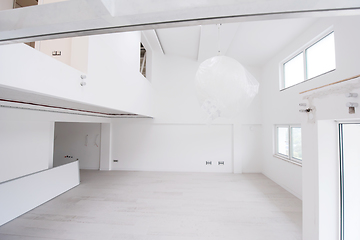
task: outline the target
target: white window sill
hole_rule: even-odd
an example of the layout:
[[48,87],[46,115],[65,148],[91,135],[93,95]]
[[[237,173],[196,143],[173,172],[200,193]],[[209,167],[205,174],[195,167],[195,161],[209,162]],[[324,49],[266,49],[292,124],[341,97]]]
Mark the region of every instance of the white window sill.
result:
[[280,155],[274,154],[273,157],[275,157],[279,159],[283,160],[298,166],[302,167],[302,162],[296,160],[290,159],[286,157]]

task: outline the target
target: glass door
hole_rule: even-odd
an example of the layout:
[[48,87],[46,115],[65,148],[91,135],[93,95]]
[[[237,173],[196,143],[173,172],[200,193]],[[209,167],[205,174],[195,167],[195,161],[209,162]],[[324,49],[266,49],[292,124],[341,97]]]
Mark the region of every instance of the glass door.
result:
[[340,197],[341,209],[340,214],[341,224],[341,240],[345,240],[360,239],[360,123],[354,124],[339,124],[340,148],[340,189],[341,193]]

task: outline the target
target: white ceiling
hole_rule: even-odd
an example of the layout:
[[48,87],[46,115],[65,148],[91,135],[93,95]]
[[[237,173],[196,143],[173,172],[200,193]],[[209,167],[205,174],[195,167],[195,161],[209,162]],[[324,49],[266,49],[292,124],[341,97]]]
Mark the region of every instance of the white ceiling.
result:
[[301,18],[297,19],[273,20],[222,24],[220,26],[215,24],[209,25],[162,29],[157,30],[159,39],[164,49],[165,54],[171,54],[189,58],[195,60],[202,61],[213,56],[217,55],[219,50],[221,54],[227,55],[236,59],[243,64],[254,66],[262,66],[274,56],[278,52],[292,41],[312,24],[316,21],[316,18]]
[[15,42],[26,42],[78,36],[117,32],[143,30],[187,26],[194,26],[203,24],[218,23],[243,22],[268,19],[286,19],[302,17],[351,15],[360,13],[360,0],[303,0],[299,1],[293,0],[200,0],[155,0],[151,1],[137,0],[72,0],[15,9],[0,11],[0,44]]
[[238,61],[247,65],[254,65],[261,66],[265,64],[282,49],[290,43],[317,20],[314,18],[303,18],[301,19],[271,20],[265,21],[259,21],[240,23],[237,33],[231,45],[226,54],[226,55],[237,59]]
[[161,42],[163,49],[166,54],[172,54],[180,56],[186,57],[197,60],[201,29],[200,26],[191,26],[189,27],[184,27],[165,29],[160,29],[156,30],[158,36]]

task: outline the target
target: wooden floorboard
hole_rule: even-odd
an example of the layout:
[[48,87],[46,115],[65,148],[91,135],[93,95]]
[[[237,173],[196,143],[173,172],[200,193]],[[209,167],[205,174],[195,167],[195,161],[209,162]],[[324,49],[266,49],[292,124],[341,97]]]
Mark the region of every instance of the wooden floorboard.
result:
[[99,171],[81,170],[81,184],[77,187],[10,222],[0,227],[0,240],[33,240],[38,239],[85,240],[112,240],[116,239],[127,240],[293,240],[301,240],[302,218],[302,204],[300,200],[261,174],[188,173],[133,172],[111,171]]

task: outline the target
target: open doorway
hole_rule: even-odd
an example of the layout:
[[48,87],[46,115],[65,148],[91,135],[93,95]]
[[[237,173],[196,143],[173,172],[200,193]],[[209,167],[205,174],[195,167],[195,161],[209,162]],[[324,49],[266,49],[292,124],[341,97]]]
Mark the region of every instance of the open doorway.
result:
[[84,123],[62,122],[55,122],[54,145],[54,149],[53,166],[55,167],[69,163],[75,161],[79,160],[79,168],[84,169],[99,170],[100,166],[100,157],[101,123]]

